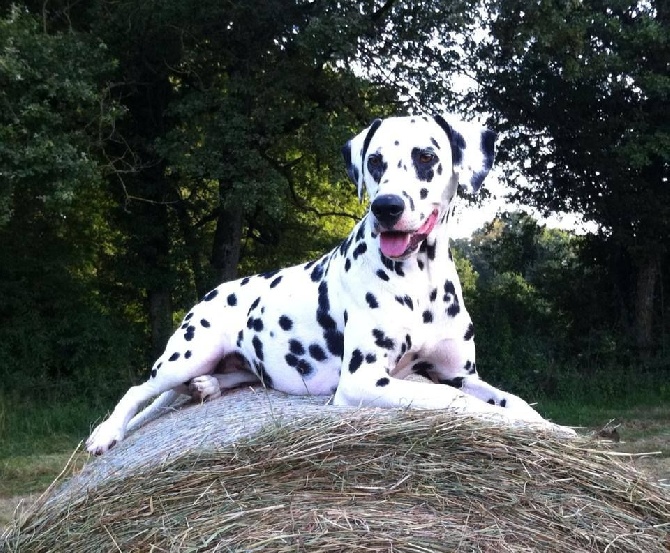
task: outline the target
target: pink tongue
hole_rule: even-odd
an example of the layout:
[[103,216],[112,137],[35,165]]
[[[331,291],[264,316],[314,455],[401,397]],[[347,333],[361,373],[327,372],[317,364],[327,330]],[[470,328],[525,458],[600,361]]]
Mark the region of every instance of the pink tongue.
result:
[[388,257],[397,257],[403,255],[407,249],[410,241],[410,233],[394,232],[382,232],[380,235],[380,247],[383,254]]

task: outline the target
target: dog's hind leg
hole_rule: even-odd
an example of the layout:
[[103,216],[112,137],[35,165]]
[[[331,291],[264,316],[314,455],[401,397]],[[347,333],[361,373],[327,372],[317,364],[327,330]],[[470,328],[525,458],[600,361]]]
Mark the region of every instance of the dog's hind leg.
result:
[[179,396],[186,392],[185,388],[183,392],[175,390],[170,390],[161,394],[152,402],[130,420],[126,428],[126,433],[133,431],[160,416],[170,409]]
[[[99,456],[124,438],[127,426],[142,404],[159,395],[172,390],[177,391],[194,378],[212,372],[224,354],[227,344],[221,344],[214,341],[185,341],[179,331],[169,339],[165,353],[157,361],[152,369],[150,379],[141,384],[131,387],[121,399],[107,420],[96,427],[86,442],[87,451]],[[153,404],[148,407],[149,412],[140,414],[141,418],[132,427],[136,427],[157,409],[164,407],[167,401],[175,399],[171,395],[160,398],[155,408]]]

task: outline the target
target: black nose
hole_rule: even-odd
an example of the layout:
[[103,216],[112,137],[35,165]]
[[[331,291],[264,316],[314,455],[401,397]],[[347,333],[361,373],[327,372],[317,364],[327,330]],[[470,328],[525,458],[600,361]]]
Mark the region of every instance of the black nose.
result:
[[388,194],[379,196],[372,202],[371,209],[376,218],[380,224],[387,228],[392,228],[402,215],[405,208],[405,204],[403,200],[400,196]]

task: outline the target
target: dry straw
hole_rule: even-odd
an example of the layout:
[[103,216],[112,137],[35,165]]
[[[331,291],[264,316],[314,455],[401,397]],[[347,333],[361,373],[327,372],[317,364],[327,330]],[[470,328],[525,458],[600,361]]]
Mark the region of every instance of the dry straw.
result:
[[[6,536],[4,551],[87,553],[144,551],[337,552],[472,552],[669,552],[670,500],[667,493],[632,468],[585,439],[571,440],[522,428],[504,428],[488,422],[442,412],[350,410],[325,410],[304,416],[276,417],[253,435],[220,445],[213,450],[198,448],[110,476],[64,496],[44,501]],[[88,464],[104,463],[105,457]]]

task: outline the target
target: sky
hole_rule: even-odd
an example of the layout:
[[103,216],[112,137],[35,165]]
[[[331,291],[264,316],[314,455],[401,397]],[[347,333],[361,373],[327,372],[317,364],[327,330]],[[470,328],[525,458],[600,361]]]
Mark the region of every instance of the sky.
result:
[[473,205],[461,198],[457,199],[456,210],[451,221],[450,233],[452,238],[469,238],[472,233],[494,219],[498,213],[506,211],[525,211],[535,217],[540,223],[550,228],[559,228],[573,231],[579,234],[584,234],[590,232],[594,232],[598,229],[595,224],[584,223],[579,215],[570,213],[560,214],[544,217],[535,209],[522,204],[509,202],[503,197],[511,190],[503,184],[494,170],[483,183],[491,194],[490,198],[481,202],[481,205]]

